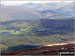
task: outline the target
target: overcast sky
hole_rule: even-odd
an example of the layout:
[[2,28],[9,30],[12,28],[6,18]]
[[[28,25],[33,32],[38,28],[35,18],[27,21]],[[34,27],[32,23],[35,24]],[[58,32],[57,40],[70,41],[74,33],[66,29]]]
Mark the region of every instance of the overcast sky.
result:
[[[36,3],[43,3],[50,2],[48,1],[1,1],[1,4],[8,5],[12,5],[10,6],[15,5],[21,5],[22,4],[31,2]],[[74,1],[51,1],[49,1],[51,2],[64,2],[69,3]]]

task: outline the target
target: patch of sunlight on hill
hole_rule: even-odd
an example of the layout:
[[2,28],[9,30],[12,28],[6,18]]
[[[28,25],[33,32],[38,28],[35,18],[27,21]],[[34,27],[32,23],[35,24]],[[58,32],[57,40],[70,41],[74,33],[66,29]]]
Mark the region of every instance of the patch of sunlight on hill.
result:
[[7,49],[8,47],[8,46],[1,44],[0,45],[0,49]]

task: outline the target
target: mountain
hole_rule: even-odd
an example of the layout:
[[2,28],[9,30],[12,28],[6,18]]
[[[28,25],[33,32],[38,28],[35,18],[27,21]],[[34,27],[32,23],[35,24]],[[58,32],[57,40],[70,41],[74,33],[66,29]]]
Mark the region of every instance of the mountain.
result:
[[[55,11],[54,9],[49,9],[40,11],[40,13],[45,15],[50,14],[52,15],[45,18],[52,18],[53,17],[58,18],[56,17],[60,18],[58,17],[62,18],[61,17],[67,18],[65,17],[74,17],[75,13],[74,14],[75,7],[74,6],[74,2],[68,4],[64,4],[62,7],[60,4],[60,3],[55,4],[57,5],[52,4],[54,8],[55,7],[56,7]],[[48,7],[51,8],[53,7]],[[63,4],[62,2],[61,4]],[[58,7],[57,8],[57,6],[58,6]]]
[[[66,5],[68,3],[59,2],[61,3],[57,2],[53,2],[41,3],[33,3],[29,2],[31,3],[26,3],[21,5],[21,7],[30,8],[31,9],[40,11],[45,10],[55,10]],[[62,4],[62,5],[61,6],[61,4]]]
[[71,16],[74,16],[75,15],[74,11],[75,9],[75,5],[74,7],[75,2],[73,2],[71,3],[59,8],[58,11],[59,11],[63,14]]
[[21,7],[28,8],[34,10],[36,10],[43,7],[42,6],[40,3],[26,3],[19,6]]
[[6,19],[11,20],[22,20],[35,19],[33,18],[37,19],[40,18],[40,14],[39,13],[35,11],[30,9],[17,7],[15,6],[4,6],[6,7],[1,7],[1,20],[8,20]]
[[[73,2],[71,3],[66,5],[62,7],[61,8],[62,11],[68,12],[72,11],[72,13],[75,9],[74,4],[75,2]],[[59,9],[60,9],[60,8],[59,7]]]
[[[50,19],[52,16],[52,18],[54,17],[58,18],[57,17],[59,18],[60,16],[60,18],[63,17],[74,17],[74,13],[75,15],[74,11],[75,7],[74,9],[74,3],[73,2],[69,3],[64,2],[66,3],[60,2],[61,3],[56,2],[58,3],[54,2],[52,3],[48,2],[50,3],[26,3],[21,5],[13,6],[2,6],[1,9],[1,13],[0,17],[1,15],[1,20],[8,20],[6,19],[11,20],[22,20],[35,19],[46,18]],[[61,6],[61,4],[62,4],[62,5]]]

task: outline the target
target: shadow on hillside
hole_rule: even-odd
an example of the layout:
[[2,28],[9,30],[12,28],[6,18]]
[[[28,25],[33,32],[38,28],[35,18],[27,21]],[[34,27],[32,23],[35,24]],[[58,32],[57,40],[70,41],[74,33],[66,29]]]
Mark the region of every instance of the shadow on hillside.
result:
[[3,51],[2,52],[2,53],[6,53],[11,52],[22,50],[28,50],[28,49],[40,47],[41,46],[33,45],[20,45],[18,46],[10,47],[7,49]]

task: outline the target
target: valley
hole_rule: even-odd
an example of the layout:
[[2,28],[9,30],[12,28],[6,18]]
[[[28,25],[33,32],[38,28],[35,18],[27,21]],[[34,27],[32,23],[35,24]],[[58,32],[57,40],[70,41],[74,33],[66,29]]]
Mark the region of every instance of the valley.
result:
[[0,37],[2,41],[1,42],[1,46],[5,47],[3,49],[2,47],[2,52],[6,51],[5,50],[9,52],[11,50],[12,51],[14,51],[10,49],[9,51],[10,46],[11,47],[13,47],[21,45],[35,45],[42,46],[46,44],[47,44],[62,43],[68,41],[73,41],[74,39],[74,25],[73,27],[74,23],[74,20],[72,19],[63,20],[59,20],[45,19],[42,19],[38,20],[19,20],[5,21],[1,21],[0,24]]
[[17,1],[18,2],[12,1],[13,2],[9,1],[0,1],[3,3],[0,3],[0,8],[1,6],[0,12],[1,10],[0,17],[0,37],[1,41],[0,46],[0,50],[1,54],[5,56],[6,55],[57,55],[61,52],[65,51],[66,52],[72,52],[70,51],[74,52],[74,43],[75,45],[74,37],[75,33],[74,32],[75,26],[74,28],[75,24],[74,26],[75,18],[75,14],[74,12],[75,8],[74,6],[75,2],[65,2],[67,1],[61,2],[42,2],[44,3],[37,1],[37,3],[34,1],[31,2]]

